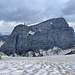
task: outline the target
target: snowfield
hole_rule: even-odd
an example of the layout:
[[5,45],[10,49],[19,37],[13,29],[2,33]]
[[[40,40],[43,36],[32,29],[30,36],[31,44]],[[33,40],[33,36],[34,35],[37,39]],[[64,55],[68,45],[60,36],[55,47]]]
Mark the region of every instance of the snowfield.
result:
[[0,75],[75,75],[75,55],[62,55],[58,56],[54,56],[40,57],[11,57],[3,56],[1,60],[0,61]]

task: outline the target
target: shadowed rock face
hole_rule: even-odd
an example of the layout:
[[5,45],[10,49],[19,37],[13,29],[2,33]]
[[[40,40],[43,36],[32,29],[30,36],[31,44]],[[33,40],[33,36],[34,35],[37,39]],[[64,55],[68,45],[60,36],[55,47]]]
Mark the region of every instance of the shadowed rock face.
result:
[[6,41],[8,37],[8,35],[4,35],[0,36],[0,41]]
[[8,38],[4,45],[1,47],[1,51],[7,54],[8,55],[10,55],[15,52],[20,55],[25,54],[29,51],[38,52],[39,49],[43,49],[47,50],[54,47],[55,46],[65,49],[69,48],[73,46],[74,36],[74,32],[73,28],[69,27],[69,26],[65,20],[64,18],[53,18],[55,19],[51,19],[38,24],[33,26],[29,26],[29,27],[25,25],[19,25],[15,27],[12,33]]
[[0,47],[5,43],[8,37],[8,35],[0,35]]

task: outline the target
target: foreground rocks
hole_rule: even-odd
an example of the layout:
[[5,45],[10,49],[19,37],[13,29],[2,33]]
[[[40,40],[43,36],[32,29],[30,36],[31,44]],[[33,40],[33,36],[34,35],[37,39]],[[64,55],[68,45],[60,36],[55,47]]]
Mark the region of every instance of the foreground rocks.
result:
[[72,47],[73,46],[74,36],[74,31],[72,27],[69,27],[69,26],[64,18],[53,18],[55,19],[51,19],[38,24],[33,26],[21,25],[16,26],[13,31],[11,35],[9,36],[7,40],[1,48],[0,50],[8,55],[10,55],[14,53],[18,54],[19,55],[25,55],[30,51],[34,52],[32,53],[37,52],[35,53],[39,52],[40,49],[47,50],[54,47],[55,46],[59,47],[63,49],[67,49]]

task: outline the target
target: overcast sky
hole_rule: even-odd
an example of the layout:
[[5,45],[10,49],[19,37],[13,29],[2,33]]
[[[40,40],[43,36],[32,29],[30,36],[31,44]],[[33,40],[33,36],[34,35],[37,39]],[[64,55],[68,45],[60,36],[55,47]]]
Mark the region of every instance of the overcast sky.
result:
[[14,27],[15,26],[19,24],[20,23],[24,23],[24,21],[27,25],[36,23],[41,22],[48,19],[60,17],[64,17],[68,23],[69,23],[71,27],[75,28],[75,0],[0,0],[0,32],[11,32]]

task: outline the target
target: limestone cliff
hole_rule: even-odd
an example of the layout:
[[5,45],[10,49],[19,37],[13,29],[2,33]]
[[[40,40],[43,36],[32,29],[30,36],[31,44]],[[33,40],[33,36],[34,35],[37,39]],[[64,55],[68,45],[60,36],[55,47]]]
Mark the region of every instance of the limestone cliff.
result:
[[74,31],[72,27],[69,27],[69,26],[64,18],[53,18],[55,19],[50,19],[46,21],[45,21],[33,26],[21,25],[16,26],[13,31],[12,33],[8,38],[4,45],[1,47],[1,51],[7,54],[8,55],[10,55],[14,53],[14,52],[20,55],[25,54],[30,51],[35,52],[37,52],[41,49],[47,50],[54,47],[55,46],[59,47],[63,49],[65,49],[69,48],[73,46],[74,36]]

